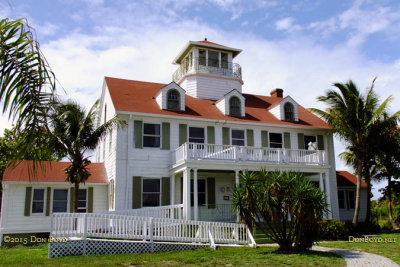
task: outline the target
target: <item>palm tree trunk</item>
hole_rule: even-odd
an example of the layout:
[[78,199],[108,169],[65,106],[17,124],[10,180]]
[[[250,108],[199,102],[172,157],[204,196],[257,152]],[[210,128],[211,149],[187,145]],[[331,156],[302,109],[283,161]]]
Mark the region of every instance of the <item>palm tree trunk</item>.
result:
[[358,166],[357,175],[357,181],[356,194],[356,198],[355,209],[352,223],[353,223],[354,226],[357,226],[359,213],[360,205],[360,199],[361,181],[362,165],[363,164],[359,161],[357,165]]
[[392,211],[392,199],[391,178],[389,175],[388,180],[388,193],[389,191],[388,200],[388,210],[389,220],[392,225],[393,229],[396,231],[400,230],[400,227],[398,226],[393,218]]
[[369,170],[367,170],[365,174],[365,180],[367,184],[367,208],[365,221],[367,224],[370,220],[371,214],[370,208],[371,204],[371,188],[370,179]]
[[75,190],[75,197],[73,205],[74,203],[74,213],[77,213],[78,211],[78,201],[79,191],[79,187],[80,183],[79,182],[75,182],[74,184]]

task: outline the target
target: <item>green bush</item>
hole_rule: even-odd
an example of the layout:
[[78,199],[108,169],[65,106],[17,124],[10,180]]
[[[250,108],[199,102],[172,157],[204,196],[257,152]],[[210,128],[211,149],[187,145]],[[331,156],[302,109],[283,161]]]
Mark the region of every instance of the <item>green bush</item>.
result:
[[337,219],[333,219],[331,220],[327,220],[319,221],[318,226],[319,239],[322,240],[335,240],[346,239],[348,236],[351,230],[349,226],[346,222],[335,220]]

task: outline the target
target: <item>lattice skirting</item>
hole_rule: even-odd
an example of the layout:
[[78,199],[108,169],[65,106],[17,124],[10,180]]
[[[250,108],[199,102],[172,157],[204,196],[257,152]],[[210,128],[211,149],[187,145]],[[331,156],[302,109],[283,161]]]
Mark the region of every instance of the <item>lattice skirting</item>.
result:
[[85,240],[69,240],[65,242],[53,243],[49,243],[49,258],[76,255],[93,255],[112,254],[135,253],[143,253],[165,251],[177,251],[190,250],[210,246],[207,244],[194,244],[174,243],[154,242],[154,243],[142,241],[133,241],[111,240],[100,240],[89,239]]

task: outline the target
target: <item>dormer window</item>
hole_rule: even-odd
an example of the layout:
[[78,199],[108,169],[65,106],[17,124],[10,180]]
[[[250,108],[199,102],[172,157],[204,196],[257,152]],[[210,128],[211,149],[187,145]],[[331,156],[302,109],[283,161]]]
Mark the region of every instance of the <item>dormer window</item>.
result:
[[231,116],[240,117],[241,115],[241,104],[239,98],[235,96],[234,96],[230,98],[229,103],[229,115]]
[[170,90],[169,90],[167,94],[167,109],[172,110],[178,110],[180,109],[180,105],[179,101],[180,99],[180,95],[178,91],[174,89]]
[[287,121],[294,121],[294,107],[292,103],[287,102],[287,103],[284,104],[284,119]]

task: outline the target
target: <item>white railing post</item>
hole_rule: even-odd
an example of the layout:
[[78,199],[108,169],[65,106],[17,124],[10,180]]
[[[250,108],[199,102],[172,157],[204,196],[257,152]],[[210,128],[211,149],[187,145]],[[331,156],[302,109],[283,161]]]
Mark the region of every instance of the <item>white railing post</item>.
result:
[[151,247],[151,252],[154,252],[154,240],[153,233],[154,229],[153,218],[150,218],[150,225],[149,229],[150,233],[149,232],[150,237]]
[[211,229],[210,225],[208,229],[208,234],[210,242],[210,247],[215,250],[216,250],[216,247],[213,235]]
[[246,226],[247,234],[249,238],[250,241],[249,246],[250,246],[255,248],[257,244],[256,243],[251,233],[249,228]]

